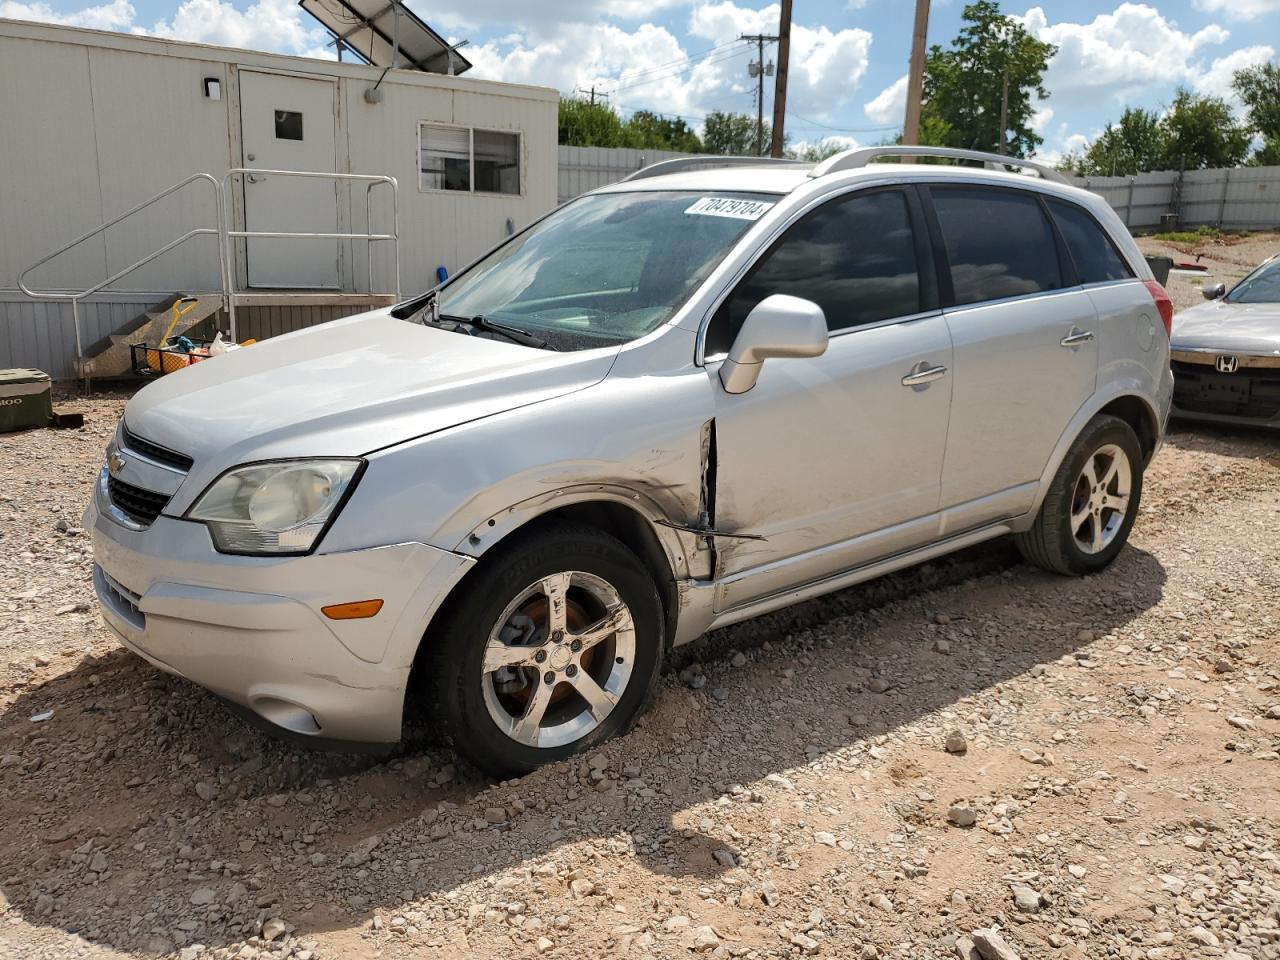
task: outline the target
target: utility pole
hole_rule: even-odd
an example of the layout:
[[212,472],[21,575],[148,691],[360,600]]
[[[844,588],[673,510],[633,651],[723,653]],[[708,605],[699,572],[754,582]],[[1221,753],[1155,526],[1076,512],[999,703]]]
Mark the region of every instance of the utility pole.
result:
[[582,90],[582,88],[577,88],[581,92],[589,92],[590,104],[594,106],[596,102],[597,95],[602,99],[607,99],[610,95],[602,91],[598,93],[593,83],[589,91]]
[[771,157],[782,158],[784,146],[784,130],[788,67],[789,63],[789,46],[791,27],[792,0],[781,0],[781,9],[779,30],[772,131]]
[[906,145],[917,145],[919,141],[919,129],[923,91],[923,83],[926,55],[927,33],[930,8],[930,0],[916,0],[913,40],[909,68],[907,99],[902,142]]
[[1003,71],[1002,94],[1000,116],[999,142],[997,152],[1001,155],[1007,154],[1007,128],[1009,85],[1009,69],[1007,63]]
[[769,64],[767,70],[765,65],[763,52],[765,43],[779,40],[779,36],[761,35],[741,35],[740,40],[757,43],[758,53],[758,61],[749,65],[749,75],[757,79],[757,121],[756,156],[763,156],[764,152],[763,123],[763,100],[764,76],[773,74],[773,65]]

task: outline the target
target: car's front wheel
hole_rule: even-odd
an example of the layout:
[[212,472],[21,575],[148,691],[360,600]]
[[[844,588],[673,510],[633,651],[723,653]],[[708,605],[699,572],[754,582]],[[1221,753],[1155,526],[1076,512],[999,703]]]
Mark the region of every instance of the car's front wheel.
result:
[[1117,417],[1101,414],[1088,423],[1065,457],[1048,490],[1032,528],[1014,538],[1025,559],[1045,569],[1068,575],[1084,575],[1105,568],[1124,547],[1139,507],[1143,478],[1142,450],[1132,426]]
[[444,623],[428,638],[432,680],[443,721],[456,748],[483,769],[498,777],[521,775],[545,763],[567,757],[628,729],[642,710],[660,666],[663,646],[661,603],[651,577],[633,553],[617,539],[594,528],[575,524],[548,524],[484,560],[462,586],[463,593],[443,610]]

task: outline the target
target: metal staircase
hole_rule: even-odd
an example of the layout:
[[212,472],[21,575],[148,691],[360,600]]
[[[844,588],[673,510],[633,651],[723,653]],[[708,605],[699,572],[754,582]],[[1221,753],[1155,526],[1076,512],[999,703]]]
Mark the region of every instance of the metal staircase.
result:
[[[396,178],[382,175],[232,168],[220,180],[210,173],[196,173],[163,190],[29,265],[18,275],[18,287],[32,299],[59,300],[71,304],[75,336],[77,371],[85,379],[120,376],[130,369],[129,343],[158,342],[172,317],[167,310],[173,299],[135,319],[129,324],[86,348],[82,341],[80,305],[85,299],[196,236],[216,236],[221,291],[198,295],[198,305],[181,319],[173,334],[177,336],[213,315],[218,309],[226,310],[231,339],[236,340],[236,310],[238,301],[262,297],[238,290],[233,259],[237,245],[255,237],[294,240],[322,239],[367,241],[369,295],[373,295],[373,245],[382,241],[390,242],[393,251],[394,301],[400,300],[398,185]],[[32,271],[163,199],[193,184],[207,185],[215,200],[215,224],[195,227],[101,281],[83,290],[43,290],[30,288],[26,279]],[[234,230],[224,198],[238,178],[252,174],[325,179],[365,186],[366,233],[314,233]],[[372,232],[372,191],[380,185],[391,188],[391,229],[386,232]],[[289,294],[271,294],[269,298],[286,304]]]
[[[131,371],[130,345],[137,343],[159,343],[173,321],[171,307],[181,297],[176,294],[106,337],[84,348],[84,357],[80,362],[81,375],[89,379],[122,377]],[[182,336],[223,309],[223,301],[220,294],[197,295],[195,307],[182,315],[170,333],[171,337]]]

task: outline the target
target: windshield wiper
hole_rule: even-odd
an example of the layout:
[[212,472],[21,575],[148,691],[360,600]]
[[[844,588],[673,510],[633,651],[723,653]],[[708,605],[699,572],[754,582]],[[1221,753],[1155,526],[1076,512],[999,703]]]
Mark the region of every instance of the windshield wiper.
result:
[[517,328],[496,322],[482,315],[477,315],[473,317],[463,317],[445,314],[439,314],[438,319],[468,325],[476,329],[501,335],[516,343],[540,349],[553,349],[547,341]]

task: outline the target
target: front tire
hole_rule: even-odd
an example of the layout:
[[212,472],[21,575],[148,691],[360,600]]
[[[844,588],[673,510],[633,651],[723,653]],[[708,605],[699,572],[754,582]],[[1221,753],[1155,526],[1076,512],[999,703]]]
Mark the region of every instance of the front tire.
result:
[[442,613],[441,627],[429,637],[430,677],[444,730],[460,753],[496,778],[516,776],[587,749],[630,728],[645,705],[660,668],[664,643],[662,608],[655,585],[641,562],[622,542],[599,530],[579,523],[545,524],[480,563],[461,588],[462,592]]
[[1100,415],[1090,421],[1070,449],[1056,473],[1031,530],[1015,535],[1015,542],[1026,561],[1051,571],[1075,577],[1095,572],[1109,565],[1125,544],[1139,508],[1143,478],[1142,448],[1130,424],[1114,416]]

